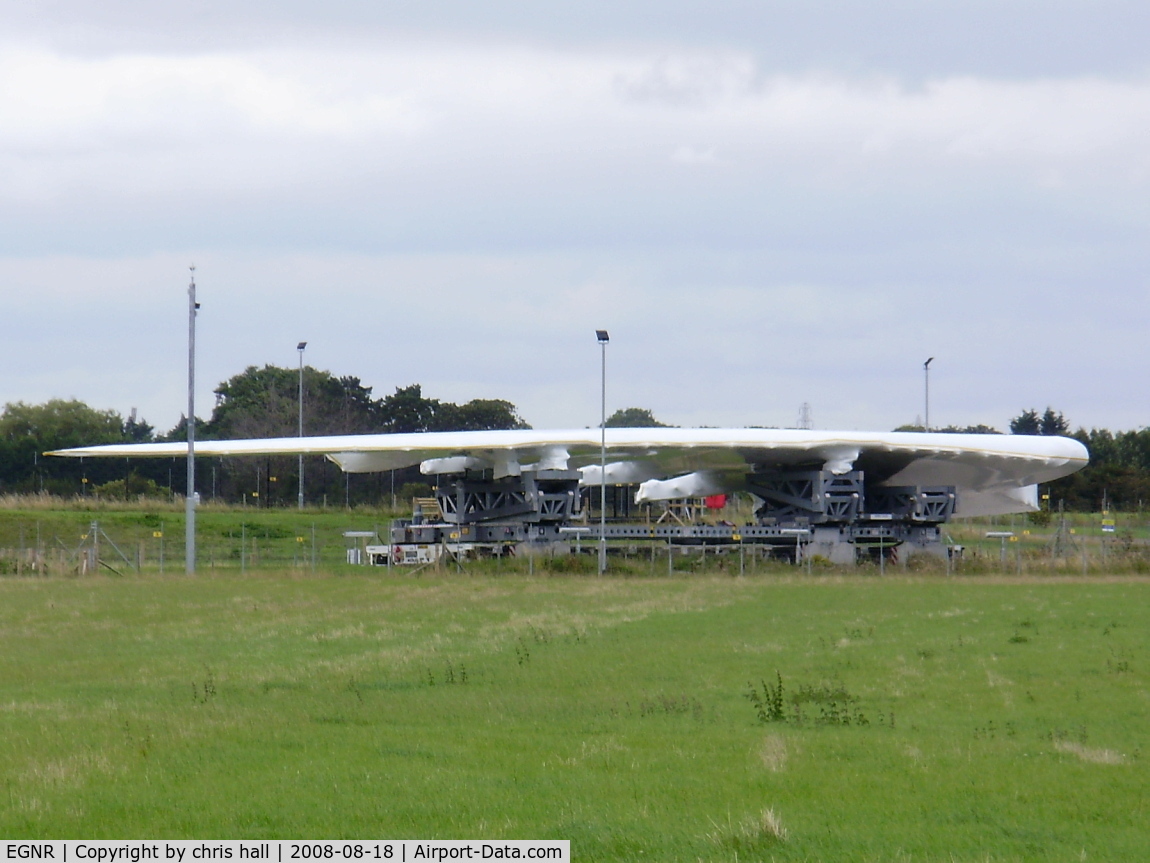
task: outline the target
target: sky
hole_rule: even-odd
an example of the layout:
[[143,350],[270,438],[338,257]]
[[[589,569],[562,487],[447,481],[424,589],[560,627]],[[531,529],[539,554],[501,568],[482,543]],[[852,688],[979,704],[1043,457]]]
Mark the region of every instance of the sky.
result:
[[297,366],[300,340],[309,366],[358,377],[380,397],[415,382],[437,399],[508,398],[535,428],[597,425],[601,354],[593,330],[607,328],[607,408],[644,407],[672,425],[794,426],[807,402],[815,428],[873,430],[919,421],[925,412],[923,362],[930,356],[930,423],[1000,427],[1026,408],[1055,407],[1075,426],[1133,429],[1150,423],[1150,50],[1150,4],[1102,0],[639,2],[309,2],[46,2],[0,4],[0,403],[71,397],[170,429],[186,410],[188,266],[198,283],[196,414],[210,415],[216,385],[251,365]]

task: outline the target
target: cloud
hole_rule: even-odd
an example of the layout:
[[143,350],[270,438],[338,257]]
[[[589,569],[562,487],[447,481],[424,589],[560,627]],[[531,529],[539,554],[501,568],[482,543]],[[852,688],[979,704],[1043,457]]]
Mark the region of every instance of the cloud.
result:
[[787,0],[731,0],[720,7],[702,0],[665,0],[655,15],[646,0],[586,0],[577,4],[542,4],[528,0],[439,0],[423,3],[380,3],[373,0],[248,0],[240,4],[226,0],[205,0],[175,5],[133,0],[55,0],[50,4],[9,3],[0,8],[0,34],[89,56],[150,52],[171,54],[206,53],[263,47],[321,45],[384,53],[396,43],[416,38],[537,46],[561,50],[591,46],[726,46],[749,54],[768,72],[802,73],[819,70],[849,75],[879,73],[914,81],[966,75],[1015,80],[1097,74],[1119,77],[1147,72],[1143,33],[1150,29],[1150,8],[1130,0],[972,0],[962,3],[916,3],[903,0],[829,0],[814,4]]
[[714,147],[704,149],[686,145],[681,145],[675,149],[669,159],[674,163],[684,165],[715,165],[720,163]]
[[296,341],[309,340],[309,363],[361,377],[381,394],[416,380],[438,398],[509,397],[535,425],[592,425],[598,415],[595,326],[611,329],[611,403],[648,407],[668,423],[790,424],[806,400],[820,426],[891,428],[919,413],[921,361],[934,354],[932,419],[1004,425],[1022,407],[1053,405],[1076,421],[1129,427],[1145,422],[1133,370],[1150,361],[1138,327],[1146,314],[1150,76],[1080,72],[1024,77],[952,71],[929,75],[775,62],[742,42],[523,39],[393,30],[355,38],[224,38],[162,49],[116,30],[129,48],[70,50],[63,40],[8,45],[0,54],[0,351],[5,400],[73,395],[171,426],[182,408],[185,267],[200,265],[201,405],[211,406],[210,388],[250,364],[294,364]]
[[80,206],[94,199],[131,211],[146,202],[185,194],[190,201],[217,201],[255,194],[269,206],[340,199],[356,191],[433,199],[492,196],[503,201],[573,194],[584,183],[634,190],[678,191],[660,163],[714,163],[721,151],[729,182],[787,186],[800,182],[849,191],[883,180],[894,184],[996,182],[1004,172],[1037,188],[1146,182],[1150,158],[1142,144],[1150,133],[1150,80],[1114,81],[1093,78],[1007,82],[966,77],[933,80],[913,89],[894,79],[761,74],[751,56],[731,51],[668,53],[510,49],[504,46],[415,44],[378,54],[305,50],[169,56],[130,55],[86,59],[32,51],[7,51],[0,65],[0,168],[6,180],[0,193],[3,209]]

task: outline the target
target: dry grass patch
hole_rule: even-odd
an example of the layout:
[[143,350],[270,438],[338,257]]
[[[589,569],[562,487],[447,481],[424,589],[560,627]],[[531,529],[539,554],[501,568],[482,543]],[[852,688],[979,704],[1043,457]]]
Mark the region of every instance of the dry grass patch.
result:
[[787,740],[782,736],[777,734],[768,734],[764,739],[758,750],[758,756],[762,764],[772,773],[783,772],[786,768],[789,756]]
[[1011,680],[988,669],[987,670],[987,677],[988,685],[993,688],[995,687],[1010,686],[1015,685],[1013,680]]
[[83,784],[92,773],[105,775],[112,772],[112,765],[105,755],[92,753],[82,753],[64,758],[31,763],[20,777],[21,783],[35,784],[40,786],[74,788]]
[[737,854],[741,852],[745,853],[786,842],[789,834],[779,815],[771,807],[762,810],[758,816],[746,818],[737,824],[733,824],[728,816],[727,824],[720,825],[712,821],[715,830],[707,837],[714,843],[733,849]]
[[571,767],[579,765],[593,759],[602,758],[608,761],[612,756],[629,751],[629,749],[613,739],[609,738],[601,741],[589,743],[585,741],[581,743],[579,751],[569,758],[557,757],[556,762],[562,765]]
[[1113,750],[1101,748],[1089,747],[1076,742],[1066,741],[1056,741],[1053,746],[1057,751],[1072,754],[1081,760],[1090,763],[1116,765],[1125,763],[1126,759],[1124,755]]

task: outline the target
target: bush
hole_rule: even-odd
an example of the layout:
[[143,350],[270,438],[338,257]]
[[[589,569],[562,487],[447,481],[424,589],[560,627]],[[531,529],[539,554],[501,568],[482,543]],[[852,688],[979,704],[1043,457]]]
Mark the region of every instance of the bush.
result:
[[132,474],[125,479],[111,481],[94,487],[93,492],[96,496],[107,499],[118,499],[127,500],[133,498],[143,498],[166,499],[170,496],[170,490],[159,486],[153,480]]

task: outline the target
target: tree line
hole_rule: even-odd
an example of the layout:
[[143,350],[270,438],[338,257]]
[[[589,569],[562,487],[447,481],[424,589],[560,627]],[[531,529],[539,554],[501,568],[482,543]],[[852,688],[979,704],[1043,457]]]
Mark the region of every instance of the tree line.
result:
[[[54,399],[42,404],[8,403],[0,414],[0,493],[88,494],[121,497],[186,493],[183,459],[66,459],[41,457],[43,451],[99,444],[187,440],[186,417],[162,434],[133,414],[126,419],[114,410],[98,410],[79,401]],[[304,434],[322,435],[529,428],[511,402],[500,399],[476,399],[460,404],[424,397],[420,384],[412,384],[378,399],[360,379],[304,367]],[[1043,413],[1027,408],[1009,422],[1011,434],[1068,435],[1088,446],[1092,460],[1085,469],[1043,487],[1053,508],[1061,501],[1070,511],[1135,510],[1150,500],[1150,429],[1113,432],[1107,429],[1073,430],[1063,414],[1048,407]],[[215,388],[216,401],[209,419],[195,419],[197,440],[297,436],[299,417],[299,370],[269,366],[248,368]],[[298,484],[298,457],[199,458],[197,488],[203,498],[270,507],[295,503]],[[305,457],[305,489],[309,503],[355,504],[387,502],[393,493],[401,499],[425,480],[415,467],[378,474],[346,475],[324,457]],[[653,427],[664,426],[645,408],[623,408],[607,419],[608,427]],[[985,424],[933,430],[950,432],[1002,434]],[[897,430],[924,430],[904,425]]]
[[[87,494],[120,497],[186,493],[186,477],[183,459],[70,459],[41,457],[43,451],[112,443],[186,441],[187,417],[182,417],[173,429],[160,433],[134,414],[125,419],[116,411],[95,409],[80,401],[55,399],[42,404],[8,403],[0,414],[0,493],[48,493],[66,496]],[[303,427],[305,436],[351,434],[529,428],[511,402],[500,399],[474,399],[462,404],[425,397],[420,384],[397,388],[394,393],[377,399],[359,378],[304,367]],[[214,389],[216,401],[209,419],[196,418],[196,440],[295,437],[299,430],[299,369],[251,366]],[[202,498],[273,507],[297,500],[298,457],[197,458],[197,488]],[[406,484],[423,482],[416,466],[386,474],[345,475],[324,457],[308,456],[304,464],[307,501],[356,504],[385,502]]]

